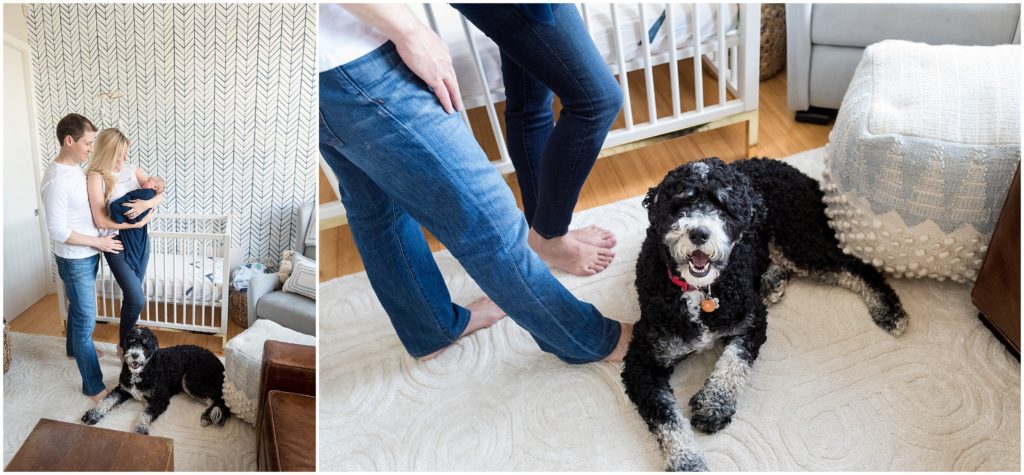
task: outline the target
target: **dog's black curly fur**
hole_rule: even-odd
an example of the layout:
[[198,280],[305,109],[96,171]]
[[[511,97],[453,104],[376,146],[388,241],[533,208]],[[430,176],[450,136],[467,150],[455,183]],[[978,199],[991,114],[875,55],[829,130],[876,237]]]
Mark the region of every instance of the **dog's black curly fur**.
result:
[[131,332],[124,342],[124,361],[118,385],[93,409],[86,412],[81,419],[84,424],[93,425],[125,401],[133,397],[147,405],[139,418],[134,431],[141,434],[148,434],[150,426],[168,407],[173,396],[183,391],[194,398],[204,401],[209,405],[200,418],[201,425],[215,424],[223,426],[231,414],[223,398],[224,367],[220,360],[209,350],[193,345],[181,345],[160,349],[155,335],[148,328],[138,327]]
[[[898,297],[876,269],[842,252],[824,212],[823,195],[817,182],[779,160],[753,159],[727,164],[715,157],[684,165],[670,172],[660,184],[649,191],[643,202],[650,222],[637,264],[636,283],[641,311],[625,360],[622,376],[627,395],[658,440],[670,470],[707,470],[702,450],[695,444],[691,426],[707,433],[718,432],[731,422],[739,392],[766,336],[768,305],[780,297],[789,278],[795,274],[850,288],[863,297],[876,324],[895,336],[905,329],[907,318]],[[690,354],[711,347],[718,338],[725,341],[724,352],[701,390],[690,399],[691,420],[684,418],[668,381],[676,364]],[[718,299],[718,307],[710,313],[701,309],[700,301],[713,297]],[[692,286],[685,291],[669,279],[674,274]]]

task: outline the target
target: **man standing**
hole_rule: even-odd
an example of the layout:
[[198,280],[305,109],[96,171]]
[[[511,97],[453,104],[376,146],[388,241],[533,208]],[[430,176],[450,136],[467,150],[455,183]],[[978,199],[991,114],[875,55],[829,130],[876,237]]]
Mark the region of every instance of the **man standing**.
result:
[[66,341],[67,357],[75,359],[82,378],[82,391],[97,403],[107,394],[104,384],[93,339],[96,317],[95,283],[100,251],[115,252],[122,250],[122,244],[111,236],[101,237],[92,219],[86,185],[86,177],[79,165],[88,160],[93,148],[93,143],[97,129],[86,117],[71,112],[57,123],[56,134],[60,147],[58,155],[49,165],[42,181],[41,190],[48,232],[52,242],[59,275],[63,282],[68,302]]

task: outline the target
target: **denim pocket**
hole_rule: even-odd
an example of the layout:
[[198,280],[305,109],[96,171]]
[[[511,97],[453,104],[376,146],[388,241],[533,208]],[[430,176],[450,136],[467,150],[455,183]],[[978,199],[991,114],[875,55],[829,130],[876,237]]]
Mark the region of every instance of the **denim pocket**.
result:
[[319,125],[319,141],[321,145],[326,145],[337,148],[345,145],[344,142],[331,130],[323,115],[322,111],[318,109]]

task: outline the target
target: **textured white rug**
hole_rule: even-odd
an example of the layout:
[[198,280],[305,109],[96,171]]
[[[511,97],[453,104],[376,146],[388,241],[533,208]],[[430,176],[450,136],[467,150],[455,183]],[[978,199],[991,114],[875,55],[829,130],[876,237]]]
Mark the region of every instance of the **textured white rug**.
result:
[[[768,339],[754,368],[732,424],[716,435],[697,435],[712,470],[896,470],[1020,470],[1020,366],[979,322],[965,286],[948,282],[903,279],[892,282],[911,318],[907,333],[895,339],[874,326],[859,298],[847,291],[798,279],[791,282],[784,300],[770,309]],[[620,378],[621,364],[599,363],[571,367],[541,352],[526,332],[509,319],[461,340],[434,360],[419,364],[405,353],[363,273],[325,282],[320,288],[320,434],[321,470],[663,470],[656,443],[624,394]],[[635,264],[647,221],[638,197],[577,213],[573,227],[599,224],[613,230],[619,238],[616,262],[599,275],[586,278],[557,274],[566,287],[613,319],[632,322],[640,317],[633,284]],[[701,387],[721,348],[689,358],[676,369],[672,385],[683,402]],[[448,252],[435,253],[455,301],[465,304],[483,294]],[[812,174],[821,168],[821,149],[786,159]]]
[[[3,427],[4,449],[4,467],[12,459],[40,418],[79,423],[81,416],[94,405],[80,390],[81,380],[74,362],[64,358],[64,338],[18,333],[12,333],[13,358],[11,368],[4,376]],[[151,426],[151,435],[171,438],[174,442],[174,462],[176,471],[256,471],[255,428],[235,418],[231,418],[224,427],[200,427],[199,420],[205,405],[185,395],[173,397],[170,408]],[[98,423],[97,427],[130,432],[143,408],[142,403],[131,399]],[[97,347],[106,354],[99,360],[107,388],[115,386],[120,370],[115,345],[108,343],[96,343]]]

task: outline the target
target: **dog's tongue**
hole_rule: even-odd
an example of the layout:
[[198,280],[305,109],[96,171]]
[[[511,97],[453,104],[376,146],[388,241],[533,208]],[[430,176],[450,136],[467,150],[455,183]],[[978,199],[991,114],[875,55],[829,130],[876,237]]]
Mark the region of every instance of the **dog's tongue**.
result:
[[706,254],[699,250],[693,252],[690,257],[691,262],[694,266],[699,267],[703,267],[708,264],[709,258]]

